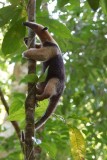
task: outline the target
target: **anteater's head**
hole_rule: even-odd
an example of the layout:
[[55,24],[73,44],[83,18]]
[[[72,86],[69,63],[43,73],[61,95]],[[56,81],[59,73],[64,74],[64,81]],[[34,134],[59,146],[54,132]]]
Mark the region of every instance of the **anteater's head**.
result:
[[48,28],[36,23],[32,22],[24,22],[23,25],[29,27],[30,28],[37,34],[41,41],[43,43],[47,41],[49,41],[55,43],[55,42],[53,38],[49,32],[48,33]]

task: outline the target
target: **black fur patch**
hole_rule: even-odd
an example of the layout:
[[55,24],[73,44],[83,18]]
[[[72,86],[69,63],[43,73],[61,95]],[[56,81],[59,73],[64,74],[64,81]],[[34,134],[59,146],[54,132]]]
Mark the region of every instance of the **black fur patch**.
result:
[[48,30],[48,27],[45,27],[41,30],[43,31]]
[[64,65],[63,61],[62,56],[63,55],[59,54],[58,55],[49,60],[45,62],[43,62],[44,71],[49,65],[48,71],[47,78],[46,76],[46,81],[47,81],[52,78],[57,78],[62,81],[66,80],[65,79],[65,72]]
[[[46,83],[49,79],[54,78],[58,78],[60,82],[61,80],[62,82],[63,83],[64,83],[65,79],[65,70],[63,60],[61,53],[57,55],[49,60],[45,62],[43,62],[43,70],[45,73],[46,68],[49,67],[48,69],[48,73],[46,79]],[[56,44],[48,41],[47,41],[43,43],[43,47],[50,47],[48,46],[52,47],[50,46],[54,47],[58,47]],[[63,86],[64,84],[61,85]],[[59,51],[60,53],[60,50]]]
[[43,43],[43,47],[53,46],[58,47],[56,44],[48,41],[47,41]]

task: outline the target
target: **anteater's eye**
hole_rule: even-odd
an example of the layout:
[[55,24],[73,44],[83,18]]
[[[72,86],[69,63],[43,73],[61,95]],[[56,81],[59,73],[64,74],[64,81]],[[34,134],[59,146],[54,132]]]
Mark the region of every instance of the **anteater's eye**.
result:
[[41,30],[43,31],[48,30],[48,27],[45,27]]

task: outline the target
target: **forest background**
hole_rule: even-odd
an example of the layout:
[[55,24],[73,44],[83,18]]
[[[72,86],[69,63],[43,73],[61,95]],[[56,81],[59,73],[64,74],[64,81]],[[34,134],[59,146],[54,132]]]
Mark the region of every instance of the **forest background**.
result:
[[[107,160],[107,82],[107,1],[105,0],[55,0],[37,0],[36,9],[36,22],[48,27],[50,32],[51,32],[58,43],[61,49],[63,55],[66,71],[66,81],[65,90],[57,109],[55,113],[48,121],[45,126],[45,128],[41,135],[37,135],[37,139],[42,136],[43,141],[40,145],[42,151],[39,159],[54,160],[71,160],[76,156],[74,152],[85,142],[85,158],[87,160]],[[26,83],[35,77],[26,77],[27,69],[26,61],[22,57],[22,53],[26,48],[23,42],[23,38],[28,34],[26,28],[22,26],[22,22],[27,21],[27,15],[26,8],[28,1],[26,0],[9,0],[5,2],[0,1],[0,47],[1,45],[0,54],[0,87],[10,108],[8,118],[6,115],[5,107],[0,100],[0,159],[3,160],[14,160],[15,157],[20,160],[24,159],[23,158],[17,136],[9,121],[18,121],[21,129],[24,130],[25,122],[24,106],[26,87]],[[41,107],[37,107],[35,115],[38,117],[44,113],[47,105],[47,101],[43,101]],[[70,131],[74,133],[77,139],[73,141],[71,140]],[[41,68],[39,64],[37,64],[37,74],[39,77]],[[82,136],[82,140],[79,136]]]

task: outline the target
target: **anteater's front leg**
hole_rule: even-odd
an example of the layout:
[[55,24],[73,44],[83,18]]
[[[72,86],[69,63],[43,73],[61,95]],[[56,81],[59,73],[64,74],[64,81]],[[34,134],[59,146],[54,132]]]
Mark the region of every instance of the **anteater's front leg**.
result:
[[57,52],[57,48],[55,47],[41,47],[43,48],[35,49],[37,48],[32,48],[26,51],[24,51],[22,55],[23,55],[23,57],[37,61],[46,61],[52,58],[60,52]]

